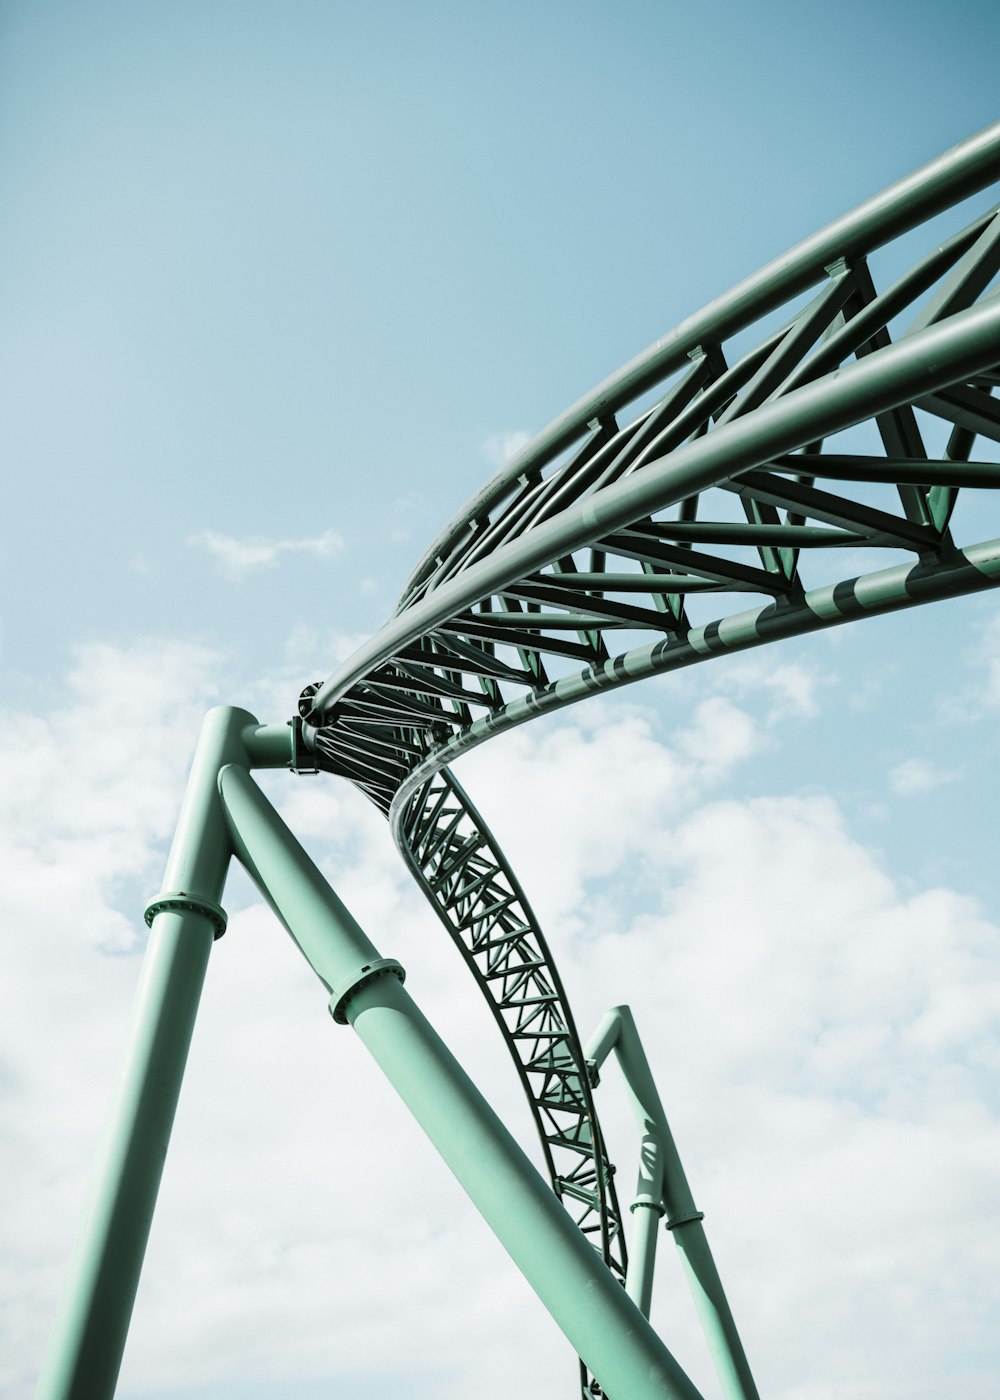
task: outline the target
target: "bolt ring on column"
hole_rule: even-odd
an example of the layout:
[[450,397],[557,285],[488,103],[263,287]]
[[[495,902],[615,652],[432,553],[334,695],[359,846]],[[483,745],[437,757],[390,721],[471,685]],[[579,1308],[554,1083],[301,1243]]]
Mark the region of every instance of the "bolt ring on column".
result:
[[404,982],[406,977],[405,968],[394,958],[379,958],[364,965],[338,985],[332,992],[329,1004],[330,1014],[338,1024],[348,1025],[346,1006],[351,996],[360,988],[384,973],[397,977],[400,982]]
[[213,925],[215,941],[219,939],[227,929],[227,914],[221,906],[203,897],[184,891],[171,891],[162,893],[149,902],[144,912],[144,919],[147,926],[151,927],[155,916],[161,912],[190,912],[203,915]]
[[691,1223],[697,1222],[704,1219],[704,1212],[697,1211],[668,1221],[665,1228],[670,1231]]

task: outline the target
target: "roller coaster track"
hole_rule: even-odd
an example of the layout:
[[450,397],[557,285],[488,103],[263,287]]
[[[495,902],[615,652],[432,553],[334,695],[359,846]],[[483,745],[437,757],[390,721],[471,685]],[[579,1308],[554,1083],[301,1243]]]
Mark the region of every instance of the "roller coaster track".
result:
[[[639,679],[806,632],[992,586],[1000,580],[1000,540],[958,542],[953,535],[971,494],[1000,487],[1000,375],[1000,212],[957,208],[1000,178],[1000,128],[997,123],[818,233],[679,325],[555,420],[482,489],[442,533],[413,573],[393,618],[324,684],[306,687],[300,704],[304,734],[318,768],[347,777],[385,813],[405,860],[459,947],[501,1027],[531,1106],[553,1188],[617,1275],[627,1268],[621,1217],[580,1042],[552,955],[510,865],[447,765],[480,742],[540,715]],[[894,269],[886,285],[877,286],[870,262]],[[859,551],[879,567],[858,574]]]

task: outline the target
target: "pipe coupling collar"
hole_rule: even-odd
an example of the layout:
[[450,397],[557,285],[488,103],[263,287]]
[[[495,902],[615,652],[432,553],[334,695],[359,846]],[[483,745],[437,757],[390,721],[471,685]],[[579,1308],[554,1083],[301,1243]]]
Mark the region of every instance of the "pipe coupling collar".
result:
[[704,1219],[704,1212],[695,1210],[695,1211],[682,1216],[673,1218],[667,1221],[665,1229],[671,1231],[687,1224],[700,1221]]
[[394,958],[380,958],[365,964],[334,988],[329,1001],[330,1014],[338,1024],[347,1024],[346,1005],[353,994],[363,986],[385,973],[395,976],[401,982],[405,981],[405,968]]
[[665,1209],[661,1202],[650,1196],[641,1196],[632,1202],[629,1208],[631,1213],[635,1213],[636,1209],[648,1209],[652,1210],[661,1218],[665,1213]]
[[162,893],[149,902],[144,912],[144,919],[147,926],[151,927],[155,916],[161,912],[188,912],[201,914],[212,924],[216,941],[225,933],[227,925],[227,914],[221,906],[196,894],[183,891],[172,891]]

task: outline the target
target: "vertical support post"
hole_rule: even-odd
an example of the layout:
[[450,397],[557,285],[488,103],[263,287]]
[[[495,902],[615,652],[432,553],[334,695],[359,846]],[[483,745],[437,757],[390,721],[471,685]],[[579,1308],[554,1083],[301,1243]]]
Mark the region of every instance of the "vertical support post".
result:
[[[673,1234],[719,1379],[728,1400],[759,1400],[757,1389],[702,1224],[703,1216],[695,1203],[629,1007],[623,1005],[611,1009],[603,1018],[586,1049],[587,1059],[597,1070],[613,1048],[617,1054],[644,1140],[655,1139],[662,1170],[662,1203],[666,1213],[666,1227]],[[644,1177],[641,1169],[639,1203],[643,1198]],[[650,1260],[648,1283],[652,1283]],[[648,1240],[648,1231],[639,1237]]]
[[628,1251],[628,1261],[625,1284],[626,1291],[647,1318],[650,1314],[658,1228],[665,1209],[662,1205],[663,1185],[663,1166],[661,1145],[656,1134],[648,1133],[643,1136],[640,1151],[640,1161],[636,1197],[630,1208],[633,1219],[633,1226]]
[[401,985],[402,968],[374,947],[244,769],[232,765],[220,774],[220,788],[235,852],[331,994],[330,1008],[335,1020],[351,1024],[550,1313],[605,1390],[624,1400],[700,1400],[697,1390],[607,1268]]
[[247,761],[242,733],[256,733],[254,717],[241,709],[221,708],[210,711],[204,722],[166,869],[164,893],[150,904],[145,916],[151,927],[121,1079],[100,1151],[88,1210],[67,1278],[36,1393],[36,1400],[109,1400],[115,1389],[212,942],[225,929],[225,915],[219,905],[232,852],[216,783],[222,764]]

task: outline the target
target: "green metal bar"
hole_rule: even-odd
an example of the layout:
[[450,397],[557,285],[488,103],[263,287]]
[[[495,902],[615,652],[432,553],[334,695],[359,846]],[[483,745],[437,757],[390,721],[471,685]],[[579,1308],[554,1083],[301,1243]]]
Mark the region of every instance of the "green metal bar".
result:
[[1000,125],[998,121],[946,152],[825,227],[732,288],[645,349],[556,418],[497,473],[444,528],[415,568],[404,592],[405,597],[468,528],[471,519],[485,515],[506,493],[521,474],[539,471],[584,432],[589,421],[620,408],[673,371],[682,367],[694,347],[717,344],[823,279],[831,262],[857,254],[868,253],[992,182],[1000,173]]
[[945,598],[959,596],[1000,585],[1000,538],[953,552],[941,564],[904,564],[810,590],[800,599],[733,614],[672,639],[635,649],[590,670],[558,679],[545,690],[512,701],[494,715],[484,717],[434,751],[424,763],[413,769],[393,797],[391,821],[401,820],[413,796],[434,772],[492,736],[596,693],[696,664],[727,652],[745,650],[786,638]]
[[[89,1209],[68,1275],[36,1394],[36,1400],[108,1400],[114,1393],[211,946],[226,924],[219,904],[232,851],[216,786],[220,765],[247,761],[244,738],[262,735],[255,719],[244,710],[223,708],[210,711],[203,725],[166,870],[164,893],[146,909],[151,933],[138,989],[123,1074],[99,1156]],[[259,739],[259,747],[274,749],[273,734]]]
[[1000,487],[1000,464],[992,462],[971,462],[960,459],[922,460],[839,455],[823,453],[808,457],[796,454],[777,459],[770,466],[770,473],[778,471],[807,472],[817,478],[861,482],[923,484],[992,489]]
[[797,449],[803,442],[822,438],[898,406],[933,394],[996,363],[1000,341],[1000,299],[982,303],[845,368],[834,377],[804,387],[677,449],[592,497],[586,498],[475,565],[387,623],[327,680],[312,699],[317,712],[325,710],[376,666],[432,629],[459,630],[454,617],[486,595],[502,592],[505,585],[545,567],[549,562],[699,492]]
[[275,768],[298,768],[301,760],[302,766],[311,769],[313,765],[310,754],[303,752],[301,741],[301,722],[296,719],[285,723],[266,725],[254,724],[245,728],[241,735],[248,764],[252,769]]
[[629,1208],[634,1220],[629,1244],[626,1291],[647,1318],[651,1307],[658,1225],[663,1213],[662,1201],[663,1187],[663,1153],[659,1137],[655,1134],[645,1134],[642,1138],[636,1197]]
[[[666,1212],[666,1228],[673,1232],[722,1388],[729,1400],[758,1400],[757,1389],[701,1223],[703,1216],[696,1206],[629,1007],[623,1005],[608,1010],[586,1050],[588,1060],[598,1069],[612,1048],[616,1053],[643,1137],[645,1156],[640,1168],[640,1189],[637,1203],[642,1207],[640,1223],[653,1214],[648,1205],[661,1202]],[[659,1176],[662,1171],[662,1196],[655,1196]],[[636,1286],[651,1289],[651,1261],[649,1278]]]
[[401,985],[402,968],[375,948],[243,768],[231,765],[220,773],[219,785],[235,852],[331,994],[333,1017],[351,1024],[556,1321],[605,1390],[620,1400],[698,1400],[698,1392],[590,1245]]

